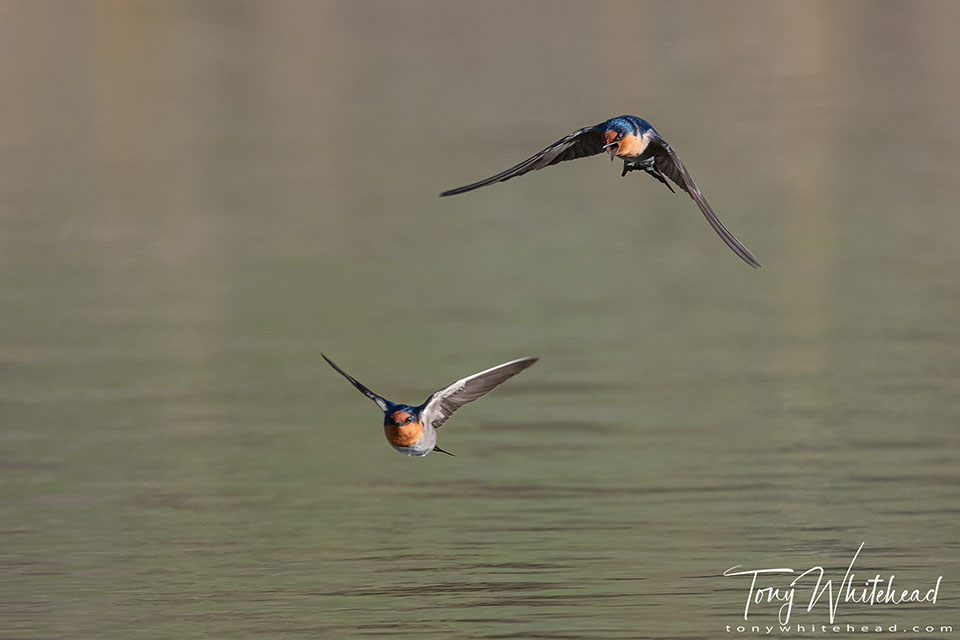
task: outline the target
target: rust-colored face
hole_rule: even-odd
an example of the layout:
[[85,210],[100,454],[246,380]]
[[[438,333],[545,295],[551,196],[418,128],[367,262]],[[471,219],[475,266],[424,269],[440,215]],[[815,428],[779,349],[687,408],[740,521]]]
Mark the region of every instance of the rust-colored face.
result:
[[607,129],[603,135],[603,139],[608,144],[616,145],[611,147],[607,147],[606,151],[612,154],[620,155],[620,144],[616,142],[618,133],[612,129]]
[[646,138],[631,133],[624,136],[619,142],[617,155],[620,157],[637,157],[641,155],[648,142]]
[[401,425],[405,423],[409,420],[411,416],[408,412],[401,410],[396,410],[390,417],[395,425]]
[[401,425],[385,425],[384,430],[387,439],[392,445],[402,447],[408,447],[414,445],[421,437],[423,433],[423,425],[419,422],[408,422]]

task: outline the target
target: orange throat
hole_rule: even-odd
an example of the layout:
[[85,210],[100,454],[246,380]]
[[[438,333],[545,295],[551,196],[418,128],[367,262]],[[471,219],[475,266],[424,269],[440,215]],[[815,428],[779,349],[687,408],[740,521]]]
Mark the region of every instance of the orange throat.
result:
[[402,425],[384,425],[384,431],[387,439],[392,445],[402,447],[408,447],[414,445],[421,437],[423,433],[423,425],[418,422],[412,422]]
[[623,137],[618,144],[617,156],[623,158],[635,158],[640,156],[647,145],[649,140],[644,136],[638,136],[634,134],[630,134]]

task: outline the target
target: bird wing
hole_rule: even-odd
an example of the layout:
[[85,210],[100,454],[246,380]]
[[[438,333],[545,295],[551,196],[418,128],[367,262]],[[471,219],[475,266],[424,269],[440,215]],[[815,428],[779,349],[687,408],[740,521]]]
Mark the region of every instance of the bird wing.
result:
[[654,136],[650,142],[655,167],[686,192],[696,202],[706,219],[721,238],[739,257],[755,268],[760,268],[760,264],[748,249],[734,237],[732,233],[728,231],[718,218],[706,200],[672,147],[664,140],[658,136]]
[[385,399],[372,391],[344,371],[323,354],[320,355],[338,372],[351,382],[359,391],[372,400],[384,411],[387,411],[390,403]]
[[424,404],[421,414],[421,421],[438,429],[458,408],[483,396],[511,377],[537,362],[537,357],[527,357],[501,364],[459,380],[432,394]]
[[577,130],[562,138],[541,151],[513,167],[486,179],[464,186],[446,191],[439,195],[443,196],[456,195],[498,182],[504,181],[517,176],[562,162],[599,154],[603,152],[604,141],[601,124]]

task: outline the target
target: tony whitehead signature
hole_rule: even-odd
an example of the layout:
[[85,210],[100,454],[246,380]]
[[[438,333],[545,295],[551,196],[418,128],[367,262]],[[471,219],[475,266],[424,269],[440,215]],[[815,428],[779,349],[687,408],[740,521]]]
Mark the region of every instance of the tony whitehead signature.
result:
[[[809,576],[817,576],[806,611],[810,613],[826,593],[829,612],[829,622],[833,624],[839,604],[849,602],[873,605],[896,605],[925,602],[936,603],[939,589],[943,576],[938,577],[935,585],[923,593],[918,589],[903,589],[898,591],[894,587],[894,574],[886,581],[878,574],[862,582],[862,587],[854,585],[853,567],[865,543],[862,542],[854,555],[842,580],[834,591],[833,579],[824,580],[824,567],[816,566],[801,572],[790,568],[779,568],[740,570],[741,564],[724,571],[724,576],[751,576],[751,582],[744,612],[744,620],[748,619],[751,604],[781,602],[778,617],[781,624],[788,624],[792,612],[796,590],[802,581]],[[784,587],[758,586],[759,577],[770,574],[780,574],[797,575]]]

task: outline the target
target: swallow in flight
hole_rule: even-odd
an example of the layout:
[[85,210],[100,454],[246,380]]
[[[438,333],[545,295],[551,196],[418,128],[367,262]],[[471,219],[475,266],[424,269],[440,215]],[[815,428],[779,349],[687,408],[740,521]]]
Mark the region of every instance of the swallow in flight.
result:
[[483,396],[508,379],[537,362],[538,358],[530,357],[510,361],[461,379],[435,392],[420,405],[416,406],[394,403],[373,392],[344,371],[328,358],[321,354],[334,369],[346,378],[362,393],[378,405],[384,414],[384,430],[387,440],[394,449],[408,456],[424,457],[432,451],[453,455],[437,446],[437,431],[458,408]]
[[566,161],[609,152],[612,161],[615,157],[625,160],[621,177],[634,170],[641,170],[665,185],[674,192],[666,177],[688,194],[697,204],[709,223],[723,240],[741,259],[757,269],[761,266],[748,249],[727,230],[717,217],[674,150],[647,121],[633,115],[623,115],[599,124],[574,131],[541,151],[513,167],[481,181],[443,192],[441,197],[463,193]]

